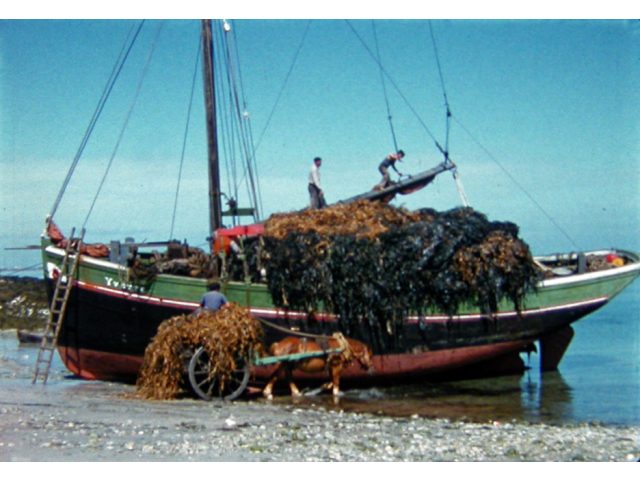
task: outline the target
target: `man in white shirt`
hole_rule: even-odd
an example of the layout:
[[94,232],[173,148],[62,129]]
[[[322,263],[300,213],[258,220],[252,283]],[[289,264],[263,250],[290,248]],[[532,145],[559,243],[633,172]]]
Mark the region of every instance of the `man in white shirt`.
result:
[[308,188],[310,196],[310,207],[313,209],[317,209],[325,207],[326,203],[320,182],[320,174],[319,169],[323,160],[319,157],[315,157],[310,171]]

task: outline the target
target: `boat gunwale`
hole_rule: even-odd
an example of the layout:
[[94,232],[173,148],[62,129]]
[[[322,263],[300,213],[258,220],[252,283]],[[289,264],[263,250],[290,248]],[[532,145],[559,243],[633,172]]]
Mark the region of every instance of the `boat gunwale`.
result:
[[[620,249],[609,249],[605,250],[601,249],[599,250],[580,252],[588,256],[591,255],[601,256],[612,253],[624,255],[632,259],[632,262],[619,267],[613,267],[606,269],[591,272],[571,274],[566,276],[560,276],[540,281],[537,285],[537,289],[551,287],[561,287],[564,285],[570,285],[583,282],[598,281],[602,279],[636,272],[640,273],[640,255],[634,252]],[[577,256],[578,253],[571,253],[546,256],[537,256],[533,258],[539,262],[558,260],[562,256]]]
[[[597,250],[581,252],[586,255],[605,255],[611,253],[617,253],[625,255],[633,261],[621,267],[614,267],[598,271],[556,277],[540,281],[536,286],[537,289],[552,287],[559,287],[576,283],[594,281],[629,273],[640,272],[640,254],[631,251],[616,249],[601,249]],[[88,264],[117,271],[128,270],[127,266],[81,254],[81,261]],[[175,281],[179,280],[184,283],[187,279],[203,286],[207,283],[205,279],[163,273],[158,275],[157,279],[164,281]],[[566,257],[577,256],[575,252],[552,255],[535,256],[534,260],[542,262],[556,260]],[[52,255],[64,256],[64,249],[49,245],[43,249]],[[240,281],[228,281],[227,284],[234,286],[244,286],[248,285],[265,286],[265,283],[248,283]]]

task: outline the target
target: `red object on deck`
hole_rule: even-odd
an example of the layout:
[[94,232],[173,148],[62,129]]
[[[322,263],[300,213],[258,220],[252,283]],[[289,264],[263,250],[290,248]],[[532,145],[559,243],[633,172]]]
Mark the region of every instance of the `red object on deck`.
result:
[[216,237],[219,236],[235,237],[244,236],[255,236],[263,234],[264,230],[264,225],[260,223],[255,224],[245,225],[236,226],[231,228],[221,228],[216,231]]
[[230,228],[221,228],[215,231],[215,237],[213,247],[213,251],[217,253],[222,251],[226,251],[227,255],[230,251],[231,242],[240,237],[249,237],[262,235],[264,231],[264,225],[258,222],[257,224],[243,225]]

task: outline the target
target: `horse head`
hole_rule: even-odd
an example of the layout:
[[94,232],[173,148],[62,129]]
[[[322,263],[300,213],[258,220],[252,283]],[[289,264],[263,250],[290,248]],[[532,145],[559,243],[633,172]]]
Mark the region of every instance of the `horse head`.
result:
[[367,345],[363,343],[354,340],[350,340],[351,349],[354,357],[363,369],[367,370],[368,372],[372,372],[373,368],[373,363],[372,359],[373,355],[371,348]]

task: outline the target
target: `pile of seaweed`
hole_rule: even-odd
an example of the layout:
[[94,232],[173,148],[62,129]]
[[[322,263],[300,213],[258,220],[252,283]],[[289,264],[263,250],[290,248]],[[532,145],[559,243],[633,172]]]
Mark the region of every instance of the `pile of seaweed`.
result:
[[227,303],[217,312],[206,310],[187,315],[179,315],[164,321],[159,327],[157,333],[145,350],[144,360],[136,385],[136,395],[142,398],[163,400],[172,399],[189,392],[185,382],[185,369],[191,355],[195,349],[201,346],[205,348],[211,361],[209,377],[218,379],[223,386],[236,368],[236,359],[243,357],[248,357],[252,351],[261,349],[262,330],[259,321],[252,317],[248,310],[232,303]]
[[185,243],[180,243],[176,241],[169,244],[166,251],[162,253],[155,251],[150,255],[142,256],[137,255],[129,262],[132,276],[137,282],[148,281],[152,281],[158,274],[168,274],[193,277],[198,278],[210,278],[214,276],[215,272],[215,259],[200,248],[189,246]]
[[533,288],[540,277],[527,244],[518,238],[518,227],[510,222],[492,222],[484,215],[470,208],[458,208],[443,212],[427,209],[411,211],[376,202],[360,201],[352,204],[335,205],[321,210],[308,210],[272,216],[265,224],[261,261],[266,269],[268,286],[274,301],[279,307],[304,311],[311,314],[323,309],[339,315],[340,330],[348,334],[368,332],[375,339],[385,336],[397,336],[403,320],[409,312],[422,313],[430,307],[451,316],[464,304],[473,304],[486,314],[496,313],[500,300],[509,299],[519,311],[524,294]]

